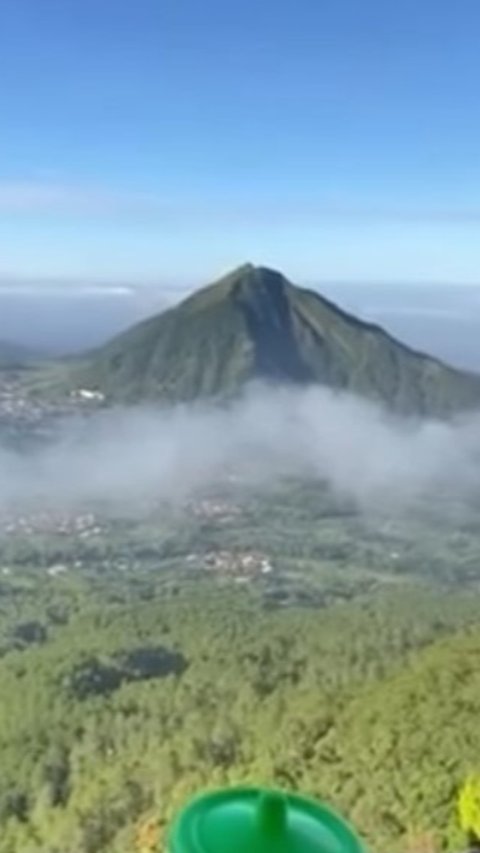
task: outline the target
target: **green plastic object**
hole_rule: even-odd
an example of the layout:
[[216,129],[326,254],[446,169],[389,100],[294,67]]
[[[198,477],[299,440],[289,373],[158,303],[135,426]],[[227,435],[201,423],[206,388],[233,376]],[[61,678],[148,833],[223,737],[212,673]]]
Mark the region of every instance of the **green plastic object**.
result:
[[206,794],[195,799],[180,813],[171,829],[168,845],[168,853],[366,853],[352,828],[335,812],[321,803],[297,795],[269,789],[249,788],[232,788]]

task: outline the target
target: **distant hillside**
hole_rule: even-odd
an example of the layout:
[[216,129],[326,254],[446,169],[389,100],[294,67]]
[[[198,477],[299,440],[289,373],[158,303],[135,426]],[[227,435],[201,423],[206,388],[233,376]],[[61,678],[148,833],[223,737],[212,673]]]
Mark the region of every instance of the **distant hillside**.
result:
[[30,363],[40,357],[39,353],[20,344],[5,340],[0,340],[0,368],[21,366],[25,364]]
[[131,402],[142,400],[186,401],[204,397],[228,397],[237,394],[248,381],[259,378],[279,383],[319,383],[335,389],[344,389],[384,403],[397,411],[441,415],[480,405],[480,377],[453,369],[434,359],[409,349],[378,327],[358,320],[315,292],[294,286],[279,273],[268,269],[245,265],[214,284],[200,290],[175,307],[133,327],[69,370],[67,380],[70,386],[85,385],[102,391],[110,399]]

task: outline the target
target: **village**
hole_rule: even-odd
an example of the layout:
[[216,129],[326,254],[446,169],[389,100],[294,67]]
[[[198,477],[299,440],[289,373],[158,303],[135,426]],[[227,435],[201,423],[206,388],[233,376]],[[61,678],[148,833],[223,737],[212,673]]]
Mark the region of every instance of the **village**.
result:
[[[45,506],[41,508],[0,511],[0,557],[5,563],[2,574],[10,574],[17,558],[23,566],[25,549],[41,556],[42,569],[51,577],[96,566],[109,571],[132,571],[148,564],[153,570],[157,565],[160,570],[170,562],[163,552],[162,540],[154,535],[151,542],[147,533],[144,555],[127,543],[126,527],[115,535],[112,531],[112,519],[102,513],[86,509],[61,509]],[[177,568],[196,575],[203,574],[233,581],[239,584],[246,584],[271,574],[275,568],[268,554],[257,549],[222,547],[202,547],[202,536],[199,532],[198,550],[174,557]],[[238,519],[243,509],[228,499],[209,496],[200,496],[183,506],[184,518],[207,523],[219,528]],[[150,507],[149,528],[154,534],[162,517],[162,509],[157,503]],[[128,525],[135,538],[135,520],[129,520]],[[176,529],[177,522],[172,521],[172,531]]]
[[208,552],[204,555],[192,553],[186,556],[186,564],[216,575],[235,578],[238,583],[245,583],[257,577],[272,574],[273,566],[268,556],[260,552],[254,551],[243,551],[222,550]]
[[33,428],[41,425],[44,421],[57,417],[63,417],[74,414],[79,411],[91,410],[100,406],[105,400],[104,395],[97,391],[88,389],[76,389],[58,400],[51,400],[44,396],[28,393],[25,386],[25,381],[15,372],[0,372],[0,425],[23,428],[29,426]]
[[30,513],[10,513],[0,514],[0,534],[6,535],[11,534],[30,536],[42,533],[56,534],[64,536],[77,536],[84,539],[101,534],[103,530],[102,524],[94,513],[89,512],[77,514],[73,512],[61,512],[54,510],[44,510]]

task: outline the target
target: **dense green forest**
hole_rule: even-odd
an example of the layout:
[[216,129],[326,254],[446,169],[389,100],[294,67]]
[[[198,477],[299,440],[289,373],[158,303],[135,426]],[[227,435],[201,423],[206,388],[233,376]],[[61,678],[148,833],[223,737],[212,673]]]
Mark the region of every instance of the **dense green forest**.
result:
[[348,503],[329,496],[318,484],[289,482],[270,492],[205,495],[181,508],[158,508],[138,518],[113,519],[84,516],[46,532],[27,519],[0,539],[0,853],[143,853],[163,849],[164,830],[176,809],[198,790],[236,783],[269,783],[325,798],[350,818],[373,851],[424,853],[437,850],[461,850],[466,838],[456,811],[458,794],[467,777],[479,769],[478,739],[480,712],[480,552],[474,510],[438,517],[431,507],[411,516],[359,516]]
[[41,589],[29,578],[2,590],[4,642],[11,641],[0,662],[0,812],[2,853],[101,853],[161,848],[162,831],[175,809],[190,795],[202,788],[239,782],[271,783],[304,791],[330,801],[350,817],[373,849],[421,849],[424,837],[433,838],[436,845],[455,849],[463,844],[455,807],[458,789],[476,763],[480,706],[480,653],[479,596],[446,593],[408,585],[399,590],[385,590],[326,608],[292,607],[270,610],[255,592],[201,581],[160,589],[146,602],[129,587],[128,600],[110,601],[106,607],[88,582],[57,577]]

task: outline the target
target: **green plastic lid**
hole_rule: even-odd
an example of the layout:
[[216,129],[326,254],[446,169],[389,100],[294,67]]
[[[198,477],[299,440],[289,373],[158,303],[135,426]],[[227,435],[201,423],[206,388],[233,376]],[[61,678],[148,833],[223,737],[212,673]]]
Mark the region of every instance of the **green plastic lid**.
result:
[[299,796],[268,789],[232,788],[204,795],[194,800],[179,815],[170,832],[168,853],[364,853],[362,844],[348,824],[333,811],[321,803]]

